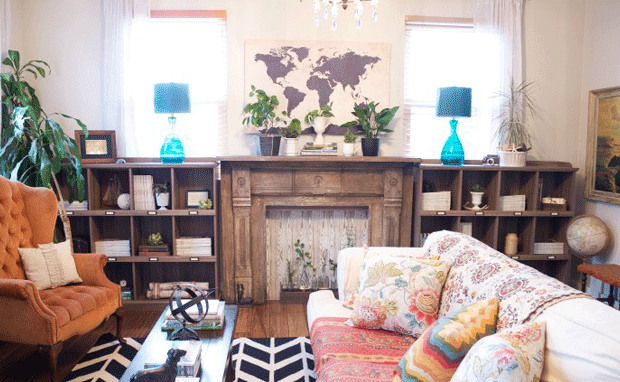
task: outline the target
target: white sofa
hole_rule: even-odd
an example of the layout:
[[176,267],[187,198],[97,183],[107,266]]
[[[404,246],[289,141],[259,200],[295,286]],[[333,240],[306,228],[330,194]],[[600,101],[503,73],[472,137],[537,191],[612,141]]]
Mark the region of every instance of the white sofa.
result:
[[[544,366],[541,380],[553,382],[585,382],[620,381],[620,311],[593,299],[579,297],[562,301],[547,307],[535,320],[544,320],[546,324],[546,340]],[[342,299],[344,295],[343,287],[354,273],[358,272],[365,255],[378,254],[419,257],[425,253],[427,246],[418,248],[371,247],[366,251],[362,248],[349,248],[341,250],[338,256],[338,266],[337,275],[340,300],[336,299],[331,291],[317,291],[310,295],[307,307],[307,318],[309,329],[318,317],[350,317],[351,310],[344,307]]]

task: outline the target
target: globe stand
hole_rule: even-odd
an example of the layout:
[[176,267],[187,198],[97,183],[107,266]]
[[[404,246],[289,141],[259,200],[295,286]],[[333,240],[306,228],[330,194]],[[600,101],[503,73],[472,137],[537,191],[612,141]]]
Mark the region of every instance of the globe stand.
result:
[[[169,301],[170,312],[182,326],[170,334],[169,340],[200,340],[198,334],[192,329],[187,327],[188,323],[197,324],[201,322],[207,314],[209,307],[209,302],[207,298],[216,289],[209,290],[207,293],[197,286],[192,284],[181,284],[175,286],[172,291]],[[189,315],[187,311],[193,306],[197,306],[198,312],[198,316],[195,318]],[[182,301],[183,291],[190,296],[190,300]],[[206,304],[206,310],[202,305],[203,300]]]

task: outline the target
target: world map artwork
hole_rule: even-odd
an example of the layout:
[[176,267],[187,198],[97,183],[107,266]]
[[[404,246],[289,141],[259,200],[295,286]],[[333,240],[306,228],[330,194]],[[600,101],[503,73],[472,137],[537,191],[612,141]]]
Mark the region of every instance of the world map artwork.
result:
[[[253,101],[248,95],[251,85],[264,90],[270,95],[276,95],[280,101],[280,112],[285,110],[291,115],[302,120],[310,110],[318,109],[323,105],[331,103],[334,115],[325,134],[341,134],[345,131],[338,126],[353,119],[352,113],[354,103],[376,101],[384,107],[389,106],[389,87],[390,45],[385,43],[316,42],[312,41],[303,42],[246,40],[245,77],[245,103]],[[310,131],[309,126],[303,127]]]

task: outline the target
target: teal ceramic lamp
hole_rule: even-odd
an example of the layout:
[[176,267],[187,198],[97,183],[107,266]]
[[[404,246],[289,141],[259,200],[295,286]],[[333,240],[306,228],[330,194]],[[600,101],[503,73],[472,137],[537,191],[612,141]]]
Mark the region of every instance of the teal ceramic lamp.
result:
[[160,150],[160,158],[163,163],[183,163],[185,158],[184,148],[178,136],[175,131],[176,118],[174,113],[191,113],[189,93],[189,85],[178,83],[162,83],[154,85],[154,105],[155,113],[169,113],[168,121],[169,123],[169,131]]
[[443,147],[440,158],[443,165],[455,165],[459,166],[463,164],[464,160],[464,150],[456,131],[457,123],[456,117],[471,117],[471,99],[472,89],[459,87],[439,88],[436,112],[436,116],[441,117],[452,117],[450,123],[451,129],[451,133]]

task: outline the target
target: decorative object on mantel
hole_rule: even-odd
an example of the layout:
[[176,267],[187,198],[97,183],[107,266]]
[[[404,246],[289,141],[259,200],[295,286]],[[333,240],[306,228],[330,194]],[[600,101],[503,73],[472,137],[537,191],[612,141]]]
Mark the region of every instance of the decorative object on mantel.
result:
[[259,133],[256,137],[256,143],[258,147],[259,155],[266,156],[277,156],[279,151],[281,136],[275,134],[278,130],[274,124],[284,121],[276,114],[275,110],[280,104],[276,95],[269,96],[264,90],[258,89],[253,85],[251,85],[250,97],[256,97],[256,102],[246,104],[242,111],[246,114],[242,122],[247,126],[251,125],[257,128]]
[[496,135],[499,145],[500,165],[508,167],[522,167],[526,166],[527,151],[531,150],[531,138],[526,121],[527,116],[534,117],[538,117],[538,108],[534,99],[528,94],[531,83],[522,82],[517,85],[511,77],[510,87],[507,92],[497,92],[496,97],[500,98],[501,102],[500,113],[497,118],[499,124],[497,128]]
[[323,134],[325,131],[331,117],[335,117],[332,111],[331,104],[326,104],[321,106],[319,110],[312,110],[306,115],[304,119],[307,124],[312,124],[314,130],[317,135],[314,142],[314,146],[319,146],[325,144]]
[[[372,9],[371,17],[374,23],[378,18],[378,13],[377,9],[379,0],[313,0],[313,10],[315,14],[315,24],[318,28],[320,24],[320,16],[322,12],[324,20],[328,20],[331,14],[331,29],[335,31],[337,29],[338,5],[340,4],[345,11],[351,3],[355,5],[354,12],[354,17],[357,29],[361,29],[362,25],[361,17],[363,13],[363,2],[370,2]],[[321,4],[323,4],[323,10],[321,13]]]
[[357,135],[353,134],[348,128],[344,136],[343,153],[344,156],[353,156],[355,152],[355,143],[357,139]]
[[438,89],[438,95],[436,111],[436,116],[441,117],[453,117],[450,122],[451,132],[441,151],[441,162],[445,165],[452,165],[461,166],[464,161],[464,150],[456,130],[458,122],[455,117],[471,117],[471,105],[472,89],[463,87],[447,87]]
[[303,156],[309,155],[326,156],[336,156],[338,153],[338,149],[337,144],[338,143],[334,142],[327,145],[315,145],[311,143],[307,143],[302,149],[300,154]]
[[161,83],[154,85],[154,107],[155,113],[171,113],[168,118],[169,126],[169,131],[163,142],[160,152],[160,158],[163,163],[183,163],[185,159],[184,147],[176,133],[175,128],[176,120],[175,113],[191,113],[191,107],[189,93],[189,85],[180,83]]
[[351,127],[355,126],[364,133],[364,138],[362,138],[362,151],[364,156],[378,156],[380,140],[377,135],[381,132],[388,133],[394,131],[386,128],[389,124],[400,107],[398,106],[391,108],[385,108],[377,113],[376,109],[380,103],[372,102],[365,104],[354,104],[354,110],[352,113],[357,119],[346,123],[342,127]]
[[[289,156],[294,156],[298,155],[298,151],[297,147],[299,139],[299,136],[302,132],[300,119],[295,118],[283,129],[278,129],[278,134],[283,135],[284,145],[284,155]],[[284,117],[288,115],[285,110],[283,113]]]

